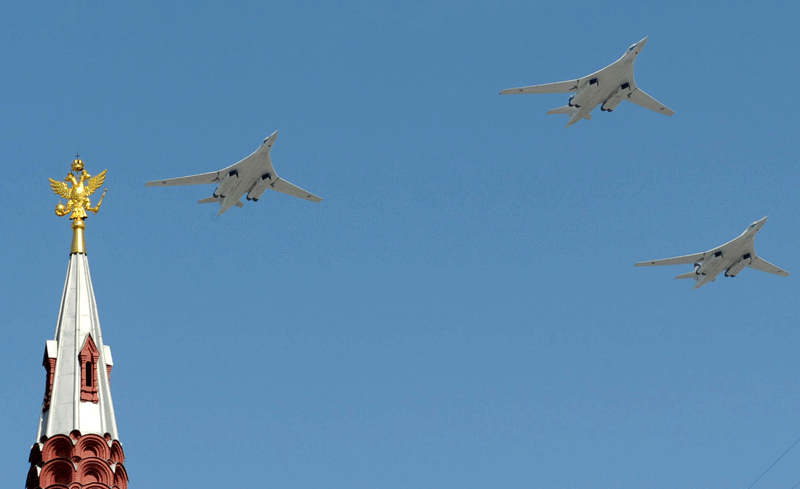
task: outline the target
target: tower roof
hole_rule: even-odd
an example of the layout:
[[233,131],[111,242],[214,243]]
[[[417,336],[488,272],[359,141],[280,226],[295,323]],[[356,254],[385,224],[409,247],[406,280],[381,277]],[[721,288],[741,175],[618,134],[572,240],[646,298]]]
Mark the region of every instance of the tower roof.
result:
[[110,389],[109,374],[113,363],[110,347],[104,345],[87,256],[83,253],[71,253],[54,339],[47,341],[44,360],[46,369],[50,360],[54,360],[53,371],[49,372],[48,389],[40,418],[37,440],[60,434],[68,435],[76,430],[83,434],[110,435],[111,439],[119,440]]

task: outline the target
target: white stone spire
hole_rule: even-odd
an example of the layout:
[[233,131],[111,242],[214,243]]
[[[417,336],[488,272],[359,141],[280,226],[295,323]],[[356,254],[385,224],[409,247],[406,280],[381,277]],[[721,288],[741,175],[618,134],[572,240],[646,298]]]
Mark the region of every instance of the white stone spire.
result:
[[81,435],[94,434],[109,440],[119,440],[110,388],[109,375],[113,363],[110,348],[103,343],[101,328],[86,253],[71,253],[54,339],[46,343],[44,365],[47,370],[47,386],[37,434],[37,443],[57,435],[68,435],[77,430]]

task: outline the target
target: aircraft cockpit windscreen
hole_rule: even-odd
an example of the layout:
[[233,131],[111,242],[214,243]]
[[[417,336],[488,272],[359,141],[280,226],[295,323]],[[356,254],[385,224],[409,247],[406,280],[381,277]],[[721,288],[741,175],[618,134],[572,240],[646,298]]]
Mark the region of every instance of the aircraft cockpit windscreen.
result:
[[630,46],[628,50],[627,51],[629,52],[633,50],[635,48],[637,44],[633,44],[635,45]]

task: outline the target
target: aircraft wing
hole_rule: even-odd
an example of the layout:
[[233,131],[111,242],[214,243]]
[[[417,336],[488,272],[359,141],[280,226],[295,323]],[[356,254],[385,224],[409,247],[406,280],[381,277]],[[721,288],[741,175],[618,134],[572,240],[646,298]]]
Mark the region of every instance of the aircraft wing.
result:
[[670,109],[653,98],[638,87],[628,95],[627,100],[635,104],[656,112],[669,116],[673,116],[674,111]]
[[219,176],[220,172],[210,172],[208,173],[169,179],[152,181],[146,183],[145,186],[169,186],[192,185],[215,183],[219,182]]
[[567,93],[577,91],[580,80],[570,80],[566,81],[546,84],[523,87],[515,88],[505,89],[500,92],[501,95],[514,94],[537,94],[560,93]]
[[658,266],[667,265],[690,264],[703,260],[706,253],[700,253],[696,254],[688,255],[664,259],[641,262],[635,264],[636,267],[643,266]]
[[278,177],[275,182],[269,185],[269,188],[282,193],[317,203],[321,202],[321,198],[299,187],[298,187],[283,179]]
[[748,266],[751,268],[765,272],[781,276],[788,276],[789,272],[786,271],[779,268],[765,260],[759,257],[755,257]]

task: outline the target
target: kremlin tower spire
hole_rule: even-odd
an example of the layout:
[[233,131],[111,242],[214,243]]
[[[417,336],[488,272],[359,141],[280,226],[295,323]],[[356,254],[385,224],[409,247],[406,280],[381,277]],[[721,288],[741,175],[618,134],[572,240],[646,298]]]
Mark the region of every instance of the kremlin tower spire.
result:
[[119,439],[110,388],[110,375],[113,364],[110,347],[104,344],[89,268],[84,237],[86,210],[98,213],[103,198],[92,208],[89,196],[103,184],[106,170],[93,177],[84,170],[82,160],[75,158],[71,170],[63,183],[50,179],[52,190],[68,201],[66,205],[59,203],[55,211],[60,217],[71,213],[73,237],[66,279],[54,339],[46,342],[43,363],[46,373],[45,391],[36,440],[29,457],[30,466],[25,489],[127,489],[128,476],[124,467],[124,454]]

